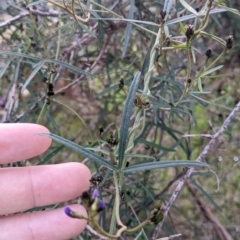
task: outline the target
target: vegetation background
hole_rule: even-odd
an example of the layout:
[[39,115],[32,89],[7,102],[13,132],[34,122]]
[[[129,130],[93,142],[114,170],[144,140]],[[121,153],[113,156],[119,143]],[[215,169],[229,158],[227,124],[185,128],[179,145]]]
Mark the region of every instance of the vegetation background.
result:
[[[18,166],[48,164],[75,161],[84,162],[92,171],[93,177],[99,174],[103,177],[100,190],[101,195],[108,207],[101,213],[98,221],[105,231],[114,232],[113,219],[115,192],[114,171],[98,159],[91,161],[92,155],[83,154],[84,149],[109,161],[112,151],[118,161],[135,167],[121,175],[119,167],[116,171],[122,181],[120,185],[125,194],[125,199],[120,202],[120,213],[123,223],[132,227],[145,220],[153,209],[154,202],[161,200],[164,206],[168,201],[176,186],[178,180],[186,171],[187,161],[195,161],[203,149],[218,130],[240,99],[240,26],[239,15],[240,3],[236,0],[220,1],[157,0],[153,1],[137,0],[54,1],[50,0],[22,1],[0,1],[0,116],[3,122],[27,122],[43,124],[55,134],[79,144],[83,148],[76,151],[67,145],[66,141],[58,138],[49,151],[44,155],[25,162],[17,163]],[[197,167],[172,206],[158,237],[166,237],[177,234],[182,234],[177,239],[223,239],[240,239],[240,175],[239,168],[240,146],[239,124],[240,116],[238,115],[220,138],[204,160],[212,168]],[[123,233],[120,239],[151,239],[156,226],[151,224],[131,234]],[[89,228],[74,239],[102,239]],[[187,33],[192,26],[195,31],[202,26],[198,34],[188,37]],[[204,20],[210,3],[214,8],[205,23]],[[233,47],[228,49],[229,35],[233,36]],[[134,81],[139,83],[137,94],[133,88]],[[127,167],[123,164],[118,166],[125,171]],[[169,161],[167,168],[163,166],[164,161]],[[181,166],[177,166],[177,160],[182,160]],[[206,56],[207,49],[211,49],[211,54]],[[115,139],[116,143],[112,145],[110,139]],[[131,104],[135,105],[132,112]]]

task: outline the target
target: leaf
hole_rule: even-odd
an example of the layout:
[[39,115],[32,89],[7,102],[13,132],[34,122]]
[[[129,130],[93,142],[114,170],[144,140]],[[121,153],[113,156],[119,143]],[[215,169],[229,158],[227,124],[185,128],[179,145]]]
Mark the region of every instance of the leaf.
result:
[[240,14],[239,10],[232,8],[228,8],[228,7],[224,5],[220,5],[220,7],[227,11],[228,11],[239,16],[240,16]]
[[[132,24],[128,22],[127,25],[125,32],[124,41],[123,49],[121,57],[123,59],[125,56],[127,49],[127,48],[129,44],[130,36],[131,36]],[[129,14],[128,18],[131,19],[133,19],[134,13],[134,0],[130,0],[130,7]]]
[[210,165],[202,162],[199,162],[187,160],[175,160],[171,161],[165,160],[164,161],[154,162],[150,162],[137,164],[130,166],[123,170],[125,173],[130,172],[135,172],[139,171],[152,170],[160,168],[165,168],[174,167],[185,166],[200,167],[204,167],[211,168]]
[[41,133],[38,135],[45,136],[50,137],[50,138],[59,143],[81,154],[85,157],[91,159],[92,161],[104,166],[105,166],[110,169],[113,170],[117,171],[118,170],[114,165],[107,161],[103,158],[97,155],[81,146],[80,146],[75,143],[71,141],[56,135],[51,133]]
[[42,67],[45,63],[44,59],[43,61],[38,62],[38,63],[27,79],[23,85],[21,91],[22,94],[23,92],[26,88],[32,79]]
[[199,189],[202,193],[205,198],[219,211],[221,211],[221,209],[210,195],[199,185],[193,180],[191,181],[198,189],[199,187]]
[[130,123],[130,119],[132,114],[133,106],[134,106],[135,94],[138,88],[138,85],[140,80],[141,72],[138,71],[135,76],[133,80],[129,90],[124,108],[123,113],[122,121],[120,130],[119,149],[119,155],[118,153],[119,159],[119,168],[123,167],[122,166],[123,161],[126,147],[127,146],[128,132]]
[[197,82],[199,90],[202,94],[203,91],[202,86],[201,78],[198,78]]
[[198,15],[197,11],[193,8],[184,0],[180,0],[180,3],[190,12],[197,16],[198,16]]
[[173,4],[173,0],[165,0],[164,4],[163,11],[167,13],[166,14],[164,19],[165,21],[168,17]]
[[198,77],[200,78],[205,76],[209,74],[222,68],[223,66],[224,65],[219,65],[221,66],[218,66],[214,68],[210,69],[205,72],[204,72]]
[[54,156],[64,148],[64,146],[62,145],[59,147],[58,147],[49,154],[43,159],[39,162],[38,163],[37,165],[42,165],[46,164],[49,160],[51,160],[53,156]]
[[156,144],[152,142],[147,141],[141,138],[137,140],[138,143],[142,143],[152,147],[155,148],[159,149],[160,150],[170,152],[170,151],[173,152],[176,150],[172,149],[166,148],[160,145]]
[[[113,90],[115,90],[119,89],[119,84],[120,83],[116,84],[105,89],[103,91],[96,95],[96,99],[97,98],[104,95],[105,94]],[[130,84],[132,80],[133,79],[128,79],[130,80],[125,80],[124,83],[124,85],[130,85]]]
[[186,30],[182,22],[178,23],[180,24],[180,28],[182,33],[185,34]]
[[156,160],[154,157],[148,155],[138,154],[125,154],[125,157],[129,158],[127,157],[132,158],[142,158]]
[[[187,21],[193,18],[196,18],[196,15],[194,14],[190,14],[185,16],[184,16],[171,20],[168,21],[164,24],[166,25],[170,25],[180,22]],[[223,12],[227,11],[226,10],[218,8],[216,9],[214,9],[210,11],[210,15],[213,14]]]
[[0,67],[0,77],[1,79],[4,74],[6,70],[10,64],[13,59],[11,59],[7,61],[6,64],[2,67]]
[[70,70],[79,74],[82,74],[87,76],[94,77],[94,75],[79,68],[64,62],[58,60],[50,59],[45,59],[43,60],[40,58],[25,54],[16,52],[4,51],[0,51],[0,54],[14,56],[23,57],[25,58],[34,60],[39,61],[43,61],[53,63],[57,65],[62,65],[64,67],[68,68]]

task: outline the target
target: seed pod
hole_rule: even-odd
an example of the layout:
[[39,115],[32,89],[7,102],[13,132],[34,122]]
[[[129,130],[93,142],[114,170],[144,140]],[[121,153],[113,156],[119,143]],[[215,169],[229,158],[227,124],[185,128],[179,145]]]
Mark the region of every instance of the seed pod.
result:
[[226,41],[226,47],[227,49],[231,49],[233,46],[233,36],[231,35],[230,34]]
[[186,33],[185,34],[188,40],[193,36],[194,32],[193,25],[189,25],[187,29],[186,28]]
[[209,48],[206,52],[206,57],[209,58],[210,58],[212,54],[212,50]]

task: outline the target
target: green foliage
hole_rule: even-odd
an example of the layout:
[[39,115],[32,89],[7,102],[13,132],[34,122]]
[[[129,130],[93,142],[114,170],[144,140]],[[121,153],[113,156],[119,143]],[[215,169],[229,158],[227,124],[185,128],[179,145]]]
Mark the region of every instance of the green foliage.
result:
[[[102,176],[100,195],[108,205],[96,224],[95,211],[89,223],[99,234],[109,238],[140,239],[150,239],[157,224],[164,220],[160,235],[164,237],[176,234],[182,234],[183,239],[201,239],[207,234],[212,239],[220,239],[217,227],[226,230],[235,240],[239,234],[233,226],[239,225],[239,220],[235,213],[239,210],[239,193],[234,190],[239,188],[238,180],[239,136],[238,121],[233,121],[231,126],[202,163],[195,161],[205,145],[209,142],[209,135],[214,135],[239,99],[239,69],[240,43],[239,5],[238,1],[195,1],[184,0],[146,1],[142,0],[118,1],[61,1],[48,0],[26,2],[26,7],[11,4],[1,11],[10,17],[5,19],[0,24],[1,42],[0,61],[0,102],[2,122],[24,122],[41,123],[50,129],[52,133],[46,135],[54,140],[53,147],[42,157],[37,158],[31,162],[37,165],[70,161],[84,162],[93,171],[93,178],[97,174]],[[164,205],[168,206],[169,200],[178,179],[184,176],[189,167],[195,167],[194,172],[185,189],[171,208],[171,219],[163,217]],[[86,230],[80,235],[84,239],[94,239],[98,237]],[[220,191],[215,193],[216,182],[213,172],[220,178]],[[213,221],[206,213],[210,213],[217,221]],[[42,209],[32,209],[28,211],[37,211]],[[216,222],[222,224],[215,228]],[[205,204],[209,211],[204,211]],[[116,223],[120,228],[116,229]]]

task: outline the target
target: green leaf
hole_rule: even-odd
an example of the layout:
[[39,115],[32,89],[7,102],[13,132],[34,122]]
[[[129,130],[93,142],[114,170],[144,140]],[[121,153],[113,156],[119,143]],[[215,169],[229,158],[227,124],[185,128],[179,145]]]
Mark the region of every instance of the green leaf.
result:
[[13,59],[10,59],[10,61],[9,59],[3,67],[0,67],[0,78],[2,78],[2,77],[10,64]]
[[201,78],[198,78],[197,82],[198,86],[200,92],[203,92],[202,85]]
[[122,121],[120,130],[119,149],[119,168],[123,167],[122,166],[123,161],[126,147],[127,146],[128,132],[130,123],[130,119],[132,114],[133,106],[134,106],[135,94],[138,88],[138,85],[140,80],[141,72],[138,71],[135,76],[129,90],[124,108],[123,113]]
[[36,165],[42,165],[46,164],[49,160],[51,160],[53,156],[54,156],[64,148],[64,146],[62,145],[59,147],[58,147],[49,154]]
[[[185,16],[184,16],[171,20],[168,21],[164,24],[166,25],[170,25],[180,22],[187,21],[193,18],[196,18],[196,15],[194,14],[190,14]],[[226,10],[218,8],[219,9],[214,9],[210,11],[210,15],[213,14],[223,12],[227,11]]]
[[49,137],[55,141],[71,149],[76,152],[81,154],[85,157],[91,159],[92,161],[104,166],[105,166],[110,169],[113,170],[117,171],[118,170],[114,165],[107,161],[103,158],[95,154],[89,150],[85,149],[84,147],[80,146],[75,143],[71,141],[56,135],[51,133],[41,133],[38,135]]
[[[123,49],[121,57],[123,59],[125,56],[129,42],[131,34],[132,26],[132,24],[128,22],[127,25],[125,32],[124,41]],[[130,0],[130,7],[129,14],[128,18],[131,19],[133,19],[134,13],[134,6],[135,8],[134,0]]]
[[138,154],[125,154],[125,157],[128,158],[142,158],[156,160],[156,158],[148,155]]
[[43,60],[40,58],[36,57],[21,53],[16,52],[4,51],[0,51],[0,54],[14,56],[23,57],[25,58],[34,60],[39,61],[43,61],[53,63],[57,65],[62,65],[64,67],[68,68],[70,70],[79,74],[82,74],[87,76],[94,77],[94,75],[79,68],[64,62],[57,60],[51,59],[47,59]]
[[138,143],[142,143],[152,147],[155,148],[159,149],[160,150],[169,152],[173,152],[176,150],[172,149],[166,148],[157,144],[147,141],[141,138],[137,140]]
[[[120,83],[116,84],[105,89],[103,91],[96,95],[96,99],[97,98],[104,95],[105,94],[113,90],[115,90],[119,89],[119,84]],[[132,80],[133,79],[128,79],[130,80],[125,80],[124,83],[124,85],[130,85],[130,84]]]
[[204,72],[198,77],[200,78],[205,76],[209,74],[222,68],[223,66],[224,65],[219,65],[221,66],[218,66],[214,68],[210,69],[205,72]]
[[182,22],[178,23],[180,24],[180,28],[182,33],[185,34],[186,30]]
[[173,4],[173,0],[165,0],[164,3],[163,11],[166,12],[166,15],[164,19],[166,20],[168,17],[171,10]]
[[198,16],[198,14],[196,10],[189,5],[186,1],[182,0],[180,0],[180,3],[190,12],[197,16]]
[[232,8],[228,8],[228,7],[224,5],[220,5],[220,7],[227,11],[228,11],[239,16],[240,16],[240,14],[239,10]]
[[210,165],[202,162],[199,162],[187,160],[178,160],[170,161],[164,160],[166,161],[153,162],[143,163],[137,164],[130,166],[123,170],[125,173],[130,172],[143,171],[148,170],[152,170],[160,168],[164,168],[175,167],[183,166],[200,167],[204,167],[211,168]]
[[44,59],[43,61],[38,62],[36,65],[36,66],[27,79],[23,85],[21,90],[22,94],[23,92],[26,88],[32,79],[42,67],[45,63]]

